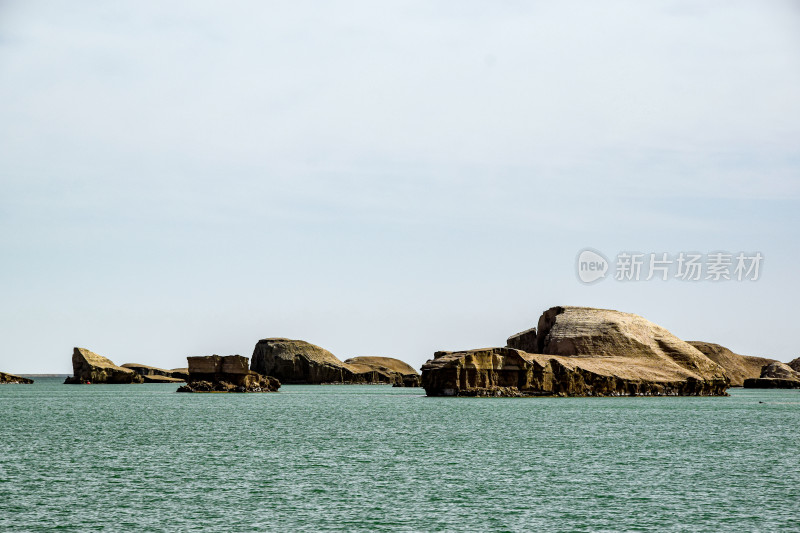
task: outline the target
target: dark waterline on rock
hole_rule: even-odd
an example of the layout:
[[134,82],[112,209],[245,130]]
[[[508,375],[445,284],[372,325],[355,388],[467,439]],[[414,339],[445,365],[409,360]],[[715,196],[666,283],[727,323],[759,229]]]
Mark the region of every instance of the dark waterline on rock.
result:
[[114,531],[168,530],[403,531],[640,530],[720,531],[727,530],[797,531],[800,527],[796,511],[800,472],[799,460],[800,390],[730,390],[731,397],[462,399],[424,397],[423,390],[377,386],[285,386],[275,395],[180,395],[172,384],[66,386],[45,377],[28,386],[0,387],[0,530],[83,531],[104,526]]

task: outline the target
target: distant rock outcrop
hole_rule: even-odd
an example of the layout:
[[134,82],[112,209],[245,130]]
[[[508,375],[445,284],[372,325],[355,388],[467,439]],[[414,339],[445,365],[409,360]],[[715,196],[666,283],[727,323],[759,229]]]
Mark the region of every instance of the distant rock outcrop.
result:
[[102,383],[119,384],[144,383],[144,378],[132,370],[118,366],[110,360],[87,349],[75,347],[73,352],[72,361],[74,375],[65,380],[64,384],[98,384]]
[[31,379],[2,372],[0,372],[0,384],[32,384],[34,381]]
[[763,367],[760,374],[759,378],[751,378],[744,381],[744,388],[766,388],[770,389],[779,388],[784,389],[788,388],[792,389],[796,388],[800,388],[800,372],[795,371],[792,367],[784,363],[775,361]]
[[789,367],[798,372],[800,372],[800,357],[797,358],[787,363]]
[[145,383],[176,383],[186,381],[188,374],[173,371],[145,365],[132,363],[127,363],[122,365],[123,368],[127,368],[135,372],[143,377]]
[[657,395],[724,395],[729,382],[723,368],[692,346],[674,336],[667,330],[636,315],[609,310],[575,307],[554,307],[544,312],[536,328],[511,336],[506,347],[453,352],[438,352],[422,368],[422,385],[429,396],[526,396],[549,395],[578,396]]
[[179,388],[177,392],[276,392],[280,387],[280,381],[274,377],[262,375],[249,369],[249,358],[237,355],[224,356],[212,355],[210,356],[188,357],[188,377],[187,384]]
[[187,367],[183,368],[178,368],[172,369],[170,370],[172,378],[180,379],[184,381],[188,380],[189,372]]
[[767,358],[741,355],[733,352],[727,348],[717,344],[699,341],[688,341],[688,343],[696,348],[710,359],[724,368],[726,373],[730,379],[732,387],[742,387],[745,379],[756,378],[760,376],[761,370],[764,366],[777,361]]
[[367,382],[380,383],[390,383],[397,387],[420,387],[420,376],[414,368],[399,359],[386,357],[363,356],[361,357],[356,357],[345,360],[344,364],[354,371],[356,376],[363,376]]
[[381,383],[414,386],[415,381],[411,375],[418,375],[411,367],[397,359],[380,357],[359,357],[343,362],[327,350],[305,341],[280,338],[269,338],[258,341],[253,352],[251,369],[257,372],[277,377],[283,384],[318,384],[347,383],[358,384]]

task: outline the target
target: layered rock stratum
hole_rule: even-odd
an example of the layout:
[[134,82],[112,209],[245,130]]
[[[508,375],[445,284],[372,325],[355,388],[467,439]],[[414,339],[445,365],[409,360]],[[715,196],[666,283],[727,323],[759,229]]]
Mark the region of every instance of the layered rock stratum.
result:
[[668,395],[724,395],[730,381],[723,368],[694,347],[676,337],[665,329],[637,315],[610,310],[578,307],[555,307],[543,312],[536,327],[511,336],[504,347],[452,352],[439,351],[422,368],[422,385],[429,396],[532,396],[549,395],[572,396]]
[[173,383],[184,382],[188,377],[188,371],[185,373],[181,372],[180,369],[172,370],[168,370],[140,364],[132,363],[127,363],[122,365],[123,368],[127,368],[135,372],[143,377],[145,383]]
[[744,387],[747,388],[791,389],[800,388],[800,373],[788,364],[775,361],[763,367],[758,378],[749,378],[744,381]]
[[66,378],[64,384],[98,384],[102,383],[117,384],[144,383],[144,378],[131,369],[118,366],[109,359],[84,348],[74,347],[72,359],[74,376]]
[[688,341],[688,343],[699,350],[710,359],[723,367],[731,381],[731,387],[739,387],[743,386],[744,380],[759,377],[764,366],[777,361],[769,358],[741,355],[733,352],[727,348],[717,344],[699,341]]
[[280,381],[274,377],[260,374],[249,369],[249,358],[238,355],[220,356],[216,354],[209,356],[188,357],[188,375],[187,384],[179,388],[177,392],[276,392],[281,386]]
[[32,384],[34,381],[31,379],[2,372],[0,372],[0,384]]
[[254,349],[251,365],[251,369],[257,372],[277,377],[283,384],[320,384],[343,383],[359,384],[382,383],[400,386],[417,386],[419,376],[412,367],[397,359],[385,357],[360,357],[349,359],[344,362],[327,350],[305,341],[282,338],[269,338],[258,341]]

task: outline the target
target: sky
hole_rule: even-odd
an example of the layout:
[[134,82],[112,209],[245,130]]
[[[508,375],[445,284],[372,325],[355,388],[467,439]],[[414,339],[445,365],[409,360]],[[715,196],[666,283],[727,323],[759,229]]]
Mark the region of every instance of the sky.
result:
[[[418,368],[437,351],[502,346],[509,335],[534,326],[543,311],[555,305],[583,305],[641,314],[684,339],[717,342],[739,353],[788,361],[800,355],[796,340],[800,263],[800,1],[422,2],[210,2],[0,0],[0,370],[15,373],[71,373],[72,347],[86,347],[119,363],[135,362],[168,368],[185,366],[187,355],[250,354],[259,338],[290,337],[318,344],[343,359],[356,356],[393,356]],[[604,280],[587,286],[576,276],[576,256],[588,246],[613,259],[619,252],[760,252],[764,258],[757,281]]]

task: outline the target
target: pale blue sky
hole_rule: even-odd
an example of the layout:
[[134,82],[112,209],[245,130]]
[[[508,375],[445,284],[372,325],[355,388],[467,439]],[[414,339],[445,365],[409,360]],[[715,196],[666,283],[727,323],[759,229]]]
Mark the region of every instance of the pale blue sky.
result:
[[[800,278],[800,10],[798,2],[441,2],[184,2],[53,2],[0,0],[0,297],[1,371],[69,373],[72,346],[86,347],[121,362],[184,367],[186,355],[238,353],[249,356],[259,337],[305,338],[344,358],[360,355],[394,355],[418,367],[437,350],[502,345],[508,335],[533,326],[544,308],[561,304],[597,306],[638,313],[685,338],[718,342],[738,352],[789,360],[800,355],[795,339]],[[605,282],[585,287],[574,276],[574,256],[587,245],[605,252],[760,251],[765,258],[761,281],[753,283]]]

